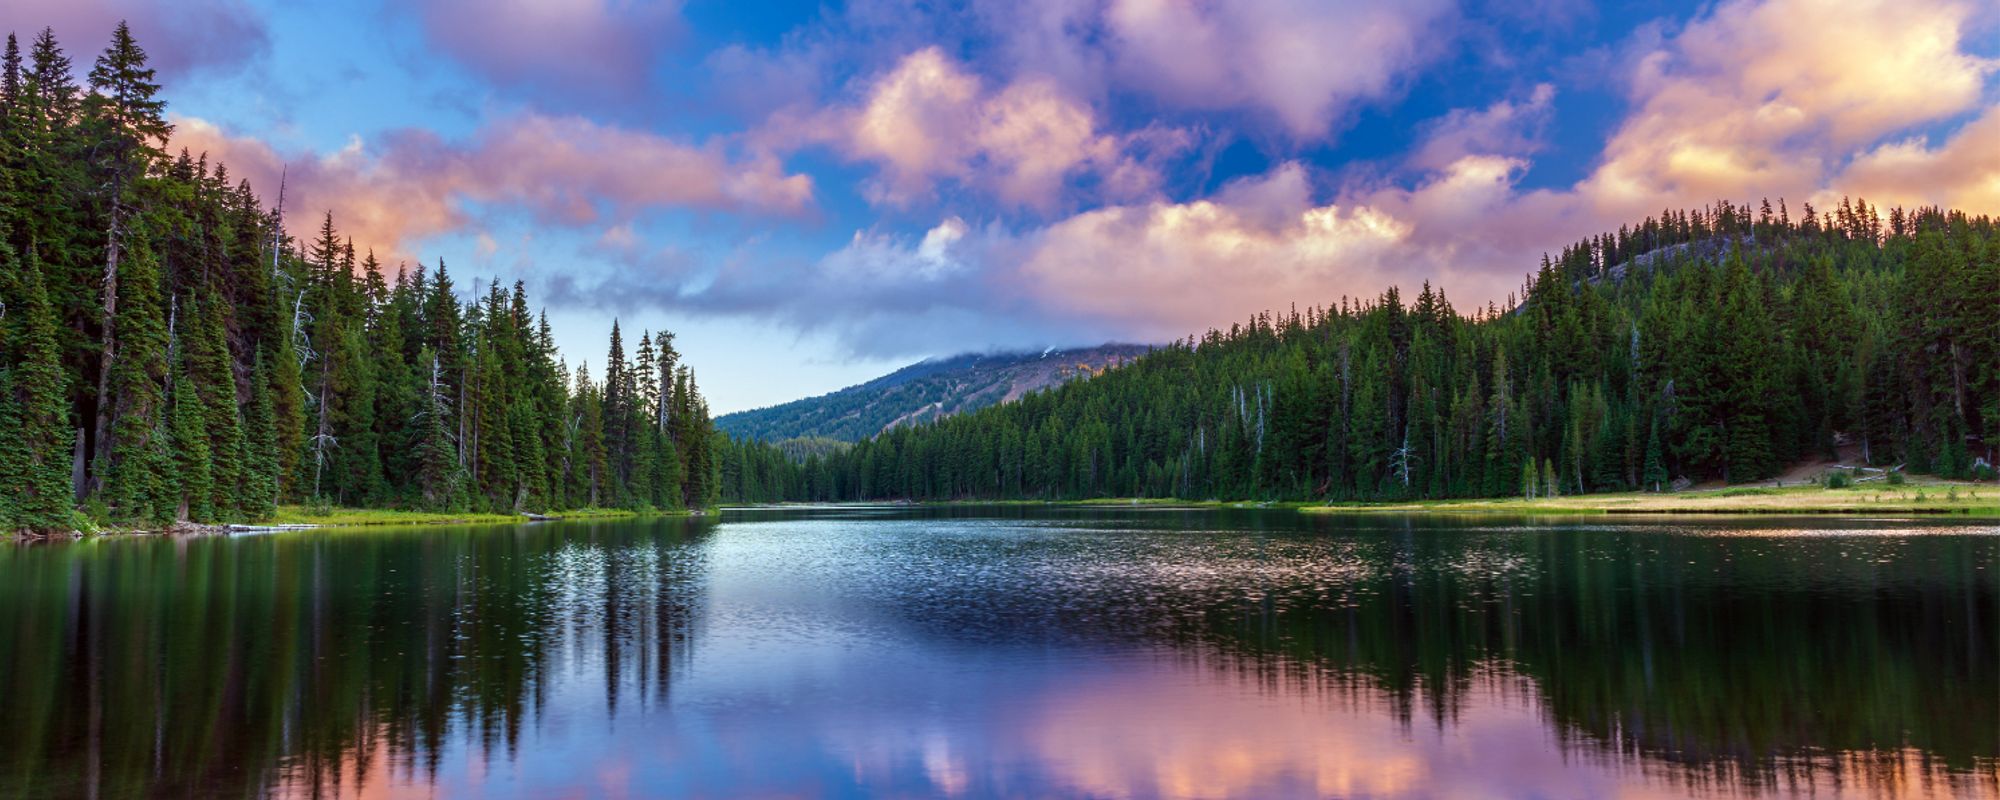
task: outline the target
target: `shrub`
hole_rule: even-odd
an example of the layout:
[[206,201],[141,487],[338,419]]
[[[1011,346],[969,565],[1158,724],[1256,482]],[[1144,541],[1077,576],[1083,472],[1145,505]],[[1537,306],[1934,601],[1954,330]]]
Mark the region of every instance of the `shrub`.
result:
[[1888,471],[1886,480],[1889,485],[1900,486],[1905,484],[1907,479],[1903,473],[1899,470]]
[[1853,486],[1853,476],[1845,470],[1831,470],[1825,474],[1824,484],[1827,489],[1847,489]]

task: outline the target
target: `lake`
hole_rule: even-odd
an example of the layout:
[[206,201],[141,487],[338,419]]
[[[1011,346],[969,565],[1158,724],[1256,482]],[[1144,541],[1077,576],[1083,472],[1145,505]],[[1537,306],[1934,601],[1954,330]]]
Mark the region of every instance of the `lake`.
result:
[[0,548],[0,798],[87,797],[1523,797],[2000,796],[2000,527],[1946,521],[1786,519],[1512,519],[1305,515],[1284,511],[1010,507],[933,509],[849,508],[726,511],[717,517],[470,527],[329,530],[182,539],[114,538]]

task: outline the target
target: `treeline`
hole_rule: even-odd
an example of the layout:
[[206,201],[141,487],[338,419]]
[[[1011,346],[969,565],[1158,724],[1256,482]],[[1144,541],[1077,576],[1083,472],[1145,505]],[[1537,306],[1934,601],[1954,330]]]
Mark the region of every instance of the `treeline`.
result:
[[41,31],[26,54],[9,34],[0,79],[0,530],[67,530],[81,525],[79,506],[99,522],[151,524],[265,519],[280,501],[510,511],[606,506],[665,509],[710,506],[719,492],[718,440],[693,378],[666,332],[643,335],[630,361],[614,324],[602,379],[564,364],[520,283],[461,300],[441,259],[434,271],[397,269],[392,280],[377,259],[340,235],[330,212],[314,238],[297,243],[281,228],[282,189],[275,209],[205,156],[163,151],[171,127],[145,54],[122,23],[80,87],[51,30]]
[[1740,483],[1771,478],[1792,462],[1836,455],[1955,478],[1989,477],[2000,437],[2000,238],[1993,219],[1934,209],[1888,212],[1845,200],[1833,211],[1722,203],[1700,210],[1673,211],[1547,256],[1517,297],[1464,314],[1427,283],[1412,301],[1393,288],[1373,300],[1269,315],[1178,343],[1118,370],[991,409],[886,433],[841,453],[790,462],[742,445],[724,471],[744,499],[972,499],[1131,496],[1238,499],[1360,500],[1556,494],[1670,488],[1677,479]]

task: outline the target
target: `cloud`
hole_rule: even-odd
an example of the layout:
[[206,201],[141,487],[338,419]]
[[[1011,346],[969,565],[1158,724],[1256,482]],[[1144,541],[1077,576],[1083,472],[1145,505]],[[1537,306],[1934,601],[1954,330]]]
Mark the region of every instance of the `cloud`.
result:
[[1161,178],[1151,159],[1175,155],[1189,145],[1184,135],[1156,127],[1121,136],[1101,132],[1096,114],[1052,81],[1030,77],[994,87],[934,46],[912,52],[890,69],[868,81],[858,102],[799,114],[779,115],[758,136],[781,149],[815,143],[830,145],[849,159],[877,164],[881,173],[868,190],[871,201],[904,207],[933,196],[937,184],[949,181],[990,195],[1008,206],[1046,211],[1058,207],[1075,180],[1092,179],[1099,195],[1120,198],[1152,192]]
[[1163,342],[1289,304],[1332,304],[1341,296],[1372,297],[1387,285],[1432,279],[1469,292],[1502,291],[1519,279],[1516,271],[1503,278],[1463,264],[1524,263],[1543,243],[1520,237],[1485,243],[1483,217],[1508,211],[1512,180],[1525,162],[1497,157],[1468,157],[1414,190],[1386,189],[1334,203],[1316,203],[1307,168],[1288,162],[1267,174],[1230,183],[1210,198],[1179,203],[1156,200],[1097,208],[1044,225],[1013,229],[997,223],[976,226],[951,216],[921,234],[901,235],[864,230],[819,259],[773,258],[746,248],[706,270],[690,266],[675,253],[622,252],[631,259],[594,286],[565,285],[558,300],[623,312],[649,307],[703,314],[763,318],[804,333],[827,334],[855,355],[898,356],[978,349],[1095,343],[1113,339]]
[[[1628,104],[1587,175],[1573,185],[1527,190],[1517,184],[1541,151],[1541,131],[1565,97],[1546,84],[1444,114],[1418,127],[1417,143],[1382,169],[1350,168],[1336,186],[1312,164],[1290,161],[1195,196],[1167,193],[1163,179],[1197,134],[1165,125],[1120,131],[1107,111],[1140,95],[1170,109],[1260,113],[1300,141],[1328,135],[1355,104],[1380,99],[1433,53],[1417,40],[1450,24],[1449,8],[1350,6],[1336,37],[1321,6],[1113,1],[1061,9],[1030,2],[1023,33],[978,47],[903,45],[852,62],[852,51],[817,40],[776,53],[796,57],[782,64],[740,47],[707,60],[749,76],[770,68],[814,85],[744,138],[693,143],[568,117],[524,114],[497,120],[463,141],[407,130],[292,160],[292,207],[311,218],[330,206],[359,241],[409,243],[443,232],[483,230],[470,217],[489,204],[523,210],[544,223],[589,231],[583,255],[609,268],[551,276],[554,304],[622,311],[648,308],[750,319],[835,340],[851,354],[890,356],[1124,339],[1164,341],[1290,305],[1327,304],[1429,281],[1447,288],[1462,311],[1505,296],[1544,252],[1659,211],[1715,201],[1859,194],[1877,203],[1939,203],[2000,214],[2000,110],[1991,99],[1994,62],[1965,51],[1975,12],[1960,0],[1729,0],[1680,25],[1648,25],[1630,39],[1614,84]],[[648,241],[645,213],[666,207],[787,216],[813,207],[813,179],[786,169],[781,157],[815,146],[868,168],[867,197],[936,224],[913,232],[867,226],[817,254],[753,238],[712,248]],[[182,120],[181,141],[202,142],[269,193],[282,158],[256,142],[232,138],[200,120]],[[893,41],[891,3],[843,10],[843,24]],[[845,74],[855,76],[832,103],[818,99]],[[1052,43],[1088,43],[1060,59]],[[1319,37],[1311,53],[1291,39]]]
[[820,264],[828,278],[844,281],[907,281],[922,283],[942,281],[966,270],[969,266],[953,252],[955,246],[966,237],[970,227],[958,217],[950,217],[926,232],[914,248],[905,247],[893,238],[879,234],[857,231],[848,246],[826,257]]
[[157,3],[140,0],[10,0],[0,11],[0,33],[15,32],[25,53],[32,38],[44,28],[52,28],[82,79],[120,20],[126,21],[154,67],[167,80],[210,69],[234,68],[269,52],[270,43],[263,16],[238,0],[188,0],[172,3]]
[[1111,0],[1102,17],[1112,67],[1120,82],[1178,108],[1198,110],[1248,109],[1272,116],[1291,137],[1308,141],[1326,136],[1343,113],[1357,102],[1381,98],[1396,89],[1399,78],[1436,55],[1440,28],[1453,13],[1453,4],[1444,0],[1343,0],[1335,3],[1306,0],[1245,0],[1211,4],[1197,0]]
[[1426,126],[1427,133],[1416,151],[1409,159],[1411,166],[1432,171],[1445,167],[1466,156],[1498,154],[1527,155],[1540,149],[1539,134],[1548,117],[1555,91],[1553,85],[1544,83],[1536,86],[1525,100],[1501,100],[1483,109],[1456,109]]
[[543,223],[572,227],[624,223],[654,210],[684,208],[756,214],[797,215],[812,207],[813,183],[807,175],[786,172],[774,159],[756,156],[736,157],[717,145],[693,145],[655,134],[599,124],[579,118],[521,114],[492,121],[467,142],[449,142],[427,131],[405,129],[387,134],[372,145],[354,139],[342,150],[323,154],[283,155],[259,140],[233,136],[203,119],[178,117],[171,147],[209,153],[211,161],[225,161],[234,176],[249,178],[267,200],[275,202],[281,171],[286,171],[288,223],[300,231],[317,224],[319,215],[333,210],[338,225],[362,243],[394,252],[428,236],[465,229],[470,221],[469,203],[523,208]]
[[990,50],[989,59],[1009,74],[1044,76],[1061,84],[1073,95],[1098,100],[1121,95],[1136,96],[1170,112],[1243,112],[1243,129],[1268,129],[1293,142],[1317,142],[1335,132],[1355,105],[1392,96],[1408,76],[1446,51],[1458,14],[1454,0],[1236,0],[1230,3],[1195,0],[984,0],[971,5],[971,15],[981,34],[971,41]]
[[[872,291],[898,293],[898,303],[872,308],[866,329],[895,328],[887,319],[948,308],[1012,337],[1007,323],[1026,314],[1052,339],[1077,343],[1104,335],[1157,341],[1228,324],[1262,310],[1373,296],[1391,284],[1410,289],[1425,279],[1448,289],[1463,311],[1506,296],[1544,253],[1666,208],[1769,196],[1820,201],[1843,194],[1867,196],[1876,203],[1940,204],[2000,214],[2000,107],[1983,98],[1994,64],[1962,50],[1969,10],[1950,0],[1899,3],[1817,0],[1726,3],[1644,45],[1626,85],[1633,111],[1614,129],[1593,172],[1572,186],[1524,191],[1517,183],[1538,147],[1537,130],[1557,101],[1553,88],[1439,116],[1404,162],[1411,171],[1345,184],[1325,200],[1306,165],[1289,162],[1192,200],[1138,197],[1018,230],[974,229],[952,244],[949,281],[926,280],[920,243],[912,239],[858,236],[837,259],[884,264]],[[894,338],[855,336],[856,348],[899,345]],[[839,330],[842,323],[821,316],[809,324]]]
[[1994,107],[1935,146],[1921,137],[1861,149],[1887,135],[1977,109],[1989,64],[1958,49],[1967,8],[1951,2],[1840,3],[1775,0],[1726,4],[1659,43],[1641,62],[1631,84],[1635,109],[1612,136],[1594,173],[1569,189],[1522,191],[1515,184],[1537,146],[1534,132],[1555,102],[1553,88],[1540,85],[1528,98],[1452,112],[1434,122],[1407,162],[1421,174],[1410,186],[1384,181],[1347,187],[1331,202],[1315,203],[1305,167],[1293,164],[1226,187],[1209,199],[1102,208],[1059,221],[1037,235],[1020,272],[1045,306],[1160,337],[1234,321],[1262,309],[1328,301],[1341,294],[1372,296],[1386,286],[1432,281],[1475,303],[1500,297],[1546,252],[1669,206],[1681,207],[1728,199],[1860,192],[1880,201],[1945,203],[1993,212],[2000,199],[2000,107]]
[[1211,199],[1103,208],[1072,217],[1038,232],[1018,275],[1044,306],[1077,318],[1109,322],[1133,336],[1156,342],[1245,319],[1254,313],[1294,305],[1333,305],[1341,297],[1372,298],[1391,284],[1411,288],[1424,280],[1447,286],[1462,297],[1483,297],[1513,286],[1535,248],[1549,245],[1513,237],[1492,238],[1500,221],[1521,216],[1512,182],[1526,162],[1494,156],[1466,156],[1411,190],[1389,187],[1323,204],[1314,202],[1306,168],[1296,163],[1283,164],[1267,174],[1230,184]]
[[518,86],[559,101],[636,99],[650,86],[653,69],[664,46],[682,29],[678,2],[639,2],[635,0],[419,0],[411,5],[425,34],[447,54],[480,75],[506,86]]
[[1097,209],[1062,221],[1044,231],[1021,273],[1047,303],[1080,315],[1113,319],[1154,339],[1171,338],[1290,301],[1314,302],[1332,291],[1366,292],[1384,276],[1374,267],[1384,253],[1395,251],[1410,236],[1409,226],[1371,209],[1311,205],[1303,167],[1287,163],[1268,175],[1236,184],[1221,199]]
[[1980,212],[2000,210],[2000,107],[1991,107],[1934,146],[1922,136],[1864,149],[1884,136],[1976,110],[1990,64],[1959,50],[1966,8],[1952,2],[1841,3],[1774,0],[1726,4],[1656,44],[1642,60],[1630,84],[1634,110],[1611,137],[1593,174],[1568,189],[1524,191],[1515,185],[1538,146],[1536,132],[1555,102],[1554,89],[1540,85],[1527,97],[1449,113],[1425,127],[1428,133],[1407,161],[1420,175],[1407,185],[1385,180],[1345,187],[1330,203],[1316,203],[1304,168],[1293,164],[1227,187],[1208,200],[1105,208],[1050,225],[1021,269],[1044,305],[1160,336],[1234,321],[1262,309],[1328,301],[1340,294],[1371,296],[1392,284],[1409,289],[1424,279],[1446,287],[1462,302],[1498,299],[1534,266],[1536,256],[1659,210],[1723,200],[1863,194],[1877,201],[1947,203]]
[[[1934,147],[1922,136],[1882,145],[1855,158],[1831,185],[1843,193],[1864,197],[1876,206],[1908,206],[1934,205],[1979,214],[2000,215],[2000,104],[1949,136],[1943,144]],[[1837,199],[1831,188],[1814,199],[1824,207],[1830,207]]]
[[1604,208],[1628,213],[1692,199],[1812,193],[1855,151],[1893,133],[1950,118],[1975,107],[1994,64],[1959,49],[1971,7],[1946,0],[1734,0],[1715,9],[1641,56],[1630,86],[1635,108],[1606,145],[1602,163],[1579,190]]

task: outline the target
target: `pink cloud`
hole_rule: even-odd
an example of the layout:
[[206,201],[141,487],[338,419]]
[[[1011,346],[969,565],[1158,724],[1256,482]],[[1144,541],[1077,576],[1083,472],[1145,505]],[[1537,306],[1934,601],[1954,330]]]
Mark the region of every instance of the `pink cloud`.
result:
[[1413,167],[1432,170],[1443,168],[1468,155],[1491,154],[1527,155],[1539,149],[1538,135],[1551,107],[1556,92],[1551,84],[1536,85],[1527,98],[1502,100],[1480,110],[1457,109],[1429,125],[1423,141],[1409,160]]
[[938,182],[951,181],[983,191],[1014,207],[1049,210],[1059,206],[1072,179],[1093,177],[1099,194],[1115,198],[1138,196],[1156,189],[1160,174],[1145,158],[1185,150],[1187,139],[1173,131],[1150,129],[1123,136],[1101,132],[1095,111],[1052,81],[1030,77],[994,87],[934,46],[912,52],[890,69],[867,82],[857,102],[800,114],[779,115],[758,134],[761,140],[780,149],[815,143],[829,145],[851,159],[877,164],[882,172],[870,189],[871,200],[891,205],[907,205],[930,196]]
[[656,55],[680,30],[679,2],[640,2],[633,0],[421,0],[413,5],[426,35],[454,58],[489,79],[575,97],[579,95],[596,98],[629,97],[647,86]]
[[1194,0],[1111,0],[1103,15],[1112,67],[1120,82],[1177,107],[1202,110],[1246,109],[1273,116],[1287,134],[1299,139],[1316,139],[1328,135],[1340,115],[1357,102],[1383,97],[1395,89],[1399,78],[1437,53],[1430,45],[1442,23],[1455,12],[1447,0],[1344,0],[1338,3],[1303,0],[1245,0],[1211,4]]
[[719,146],[688,144],[654,134],[604,125],[577,118],[523,114],[494,121],[468,142],[448,142],[426,131],[408,130],[391,133],[372,148],[357,140],[331,154],[282,155],[261,141],[229,134],[203,119],[178,117],[172,147],[208,153],[211,161],[225,162],[235,176],[249,178],[268,201],[275,201],[281,170],[286,170],[288,225],[306,231],[329,209],[357,242],[396,252],[427,236],[464,229],[469,224],[465,201],[521,207],[547,223],[580,227],[608,221],[615,225],[657,209],[688,208],[760,214],[794,215],[806,211],[814,202],[811,178],[789,172],[769,157],[734,157]]
[[1230,2],[1199,0],[985,0],[973,4],[973,15],[994,46],[996,59],[1014,74],[1046,76],[1079,97],[1099,98],[1114,92],[1132,92],[1172,111],[1240,111],[1281,137],[1316,142],[1334,132],[1354,105],[1391,96],[1411,73],[1442,53],[1457,11],[1452,0],[1241,0]]
[[0,35],[11,30],[18,38],[25,53],[31,40],[44,28],[52,28],[81,80],[121,19],[129,23],[136,41],[147,51],[152,65],[167,79],[203,69],[237,66],[268,51],[269,39],[262,16],[238,0],[188,0],[172,3],[158,3],[141,0],[11,0],[0,8]]

